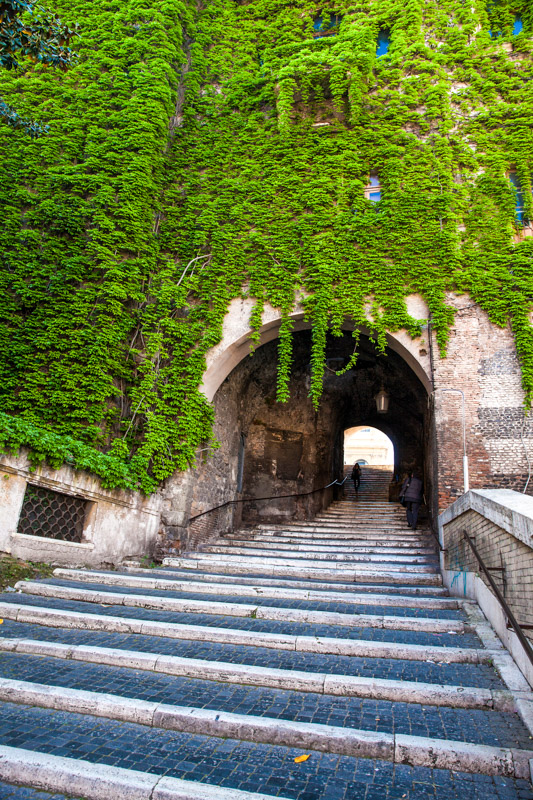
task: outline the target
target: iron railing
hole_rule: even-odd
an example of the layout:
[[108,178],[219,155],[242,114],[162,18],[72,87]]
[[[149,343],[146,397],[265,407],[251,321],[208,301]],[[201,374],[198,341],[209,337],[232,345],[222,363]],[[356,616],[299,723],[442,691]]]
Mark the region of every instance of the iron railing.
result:
[[253,497],[243,498],[227,501],[219,505],[197,514],[190,518],[187,525],[190,539],[196,540],[204,537],[215,531],[219,533],[221,532],[220,528],[224,527],[224,520],[226,519],[229,527],[230,519],[227,513],[230,508],[248,503],[253,504],[271,500],[278,500],[292,498],[302,498],[310,496],[334,487],[339,487],[343,486],[348,476],[341,481],[336,479],[327,485],[307,492],[296,493],[281,495],[273,495],[259,498]]
[[522,627],[516,619],[511,609],[489,571],[500,570],[500,568],[491,568],[487,567],[479,553],[473,540],[466,530],[463,530],[463,537],[470,547],[481,569],[500,604],[508,622],[508,627],[513,629],[524,649],[529,660],[533,665],[533,649],[530,642],[525,635]]

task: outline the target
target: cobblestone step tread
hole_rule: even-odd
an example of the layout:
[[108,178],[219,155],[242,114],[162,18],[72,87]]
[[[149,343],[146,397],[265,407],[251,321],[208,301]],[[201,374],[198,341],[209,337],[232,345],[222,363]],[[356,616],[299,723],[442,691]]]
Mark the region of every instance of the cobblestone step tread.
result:
[[428,757],[432,758],[433,766],[469,772],[520,778],[529,778],[531,750],[509,749],[449,740],[430,739],[409,735],[380,733],[357,729],[282,720],[266,716],[258,717],[217,710],[208,710],[125,698],[114,694],[52,687],[34,682],[6,679],[0,679],[0,701],[49,709],[144,725],[149,727],[224,738],[237,738],[242,741],[307,749],[334,754],[380,759],[413,766],[424,766]]
[[[143,596],[164,600],[189,601],[192,609],[194,601],[209,603],[209,607],[205,611],[213,610],[216,603],[255,608],[275,608],[340,614],[345,616],[356,614],[378,614],[411,617],[461,621],[465,619],[463,610],[449,609],[419,608],[411,606],[404,607],[368,605],[364,603],[352,604],[340,602],[326,602],[310,601],[306,599],[297,600],[239,595],[220,596],[193,592],[171,592],[166,590],[163,594],[156,589],[147,589],[142,590]],[[70,589],[73,595],[75,589],[80,600],[84,596],[88,601],[91,591],[109,594],[108,602],[113,603],[113,595],[122,596],[139,596],[139,591],[134,588],[95,583],[89,585],[83,582],[65,581],[58,579],[48,579],[40,582],[20,582],[24,593],[33,594],[46,590],[38,587],[62,587],[65,591],[61,594],[67,599]],[[242,609],[242,615],[246,616],[246,610]],[[61,596],[58,590],[56,596]],[[338,622],[342,622],[340,616]]]
[[[215,579],[212,573],[205,573],[200,570],[192,571],[164,565],[146,569],[134,564],[126,564],[123,571],[129,574],[143,576],[149,575],[175,578],[180,581],[203,582],[211,583],[215,580],[219,583],[228,583],[238,586],[242,586],[258,584],[265,586],[318,589],[319,591],[370,593],[390,594],[390,589],[380,584],[345,583],[341,581],[332,581],[325,582],[318,579],[306,578],[295,580],[289,577],[279,576],[266,578],[263,573],[256,573],[244,576],[227,573],[217,575]],[[448,596],[448,591],[445,587],[403,586],[399,584],[394,587],[395,595],[406,594],[404,595],[444,599],[447,603],[454,604],[448,607],[456,607],[457,600]],[[118,574],[114,571],[108,574]]]
[[532,742],[529,732],[517,714],[484,709],[447,708],[350,697],[328,696],[304,692],[220,683],[200,679],[146,672],[129,668],[86,663],[43,656],[25,655],[5,652],[0,660],[0,676],[4,678],[45,683],[51,686],[110,693],[125,697],[148,701],[245,714],[382,732],[456,740],[503,747],[530,748]]
[[110,606],[79,601],[25,594],[14,593],[0,596],[2,604],[24,605],[91,614],[97,609],[99,614],[189,625],[198,625],[231,628],[237,627],[241,630],[302,636],[315,635],[335,638],[360,639],[371,641],[392,642],[434,646],[480,648],[482,645],[476,633],[431,633],[422,631],[414,626],[412,630],[398,630],[387,628],[348,626],[302,623],[286,620],[270,620],[262,618],[240,617],[237,622],[235,617],[222,615],[165,611],[116,605]]
[[228,594],[228,583],[234,592],[238,586],[241,595],[261,593],[261,597],[274,596],[281,596],[279,589],[297,590],[286,593],[286,598],[298,598],[307,596],[320,598],[325,601],[345,602],[365,600],[378,601],[390,605],[397,603],[404,606],[410,602],[414,605],[439,608],[459,608],[460,602],[456,598],[447,597],[447,591],[442,587],[411,587],[399,585],[394,587],[393,591],[382,585],[364,585],[352,583],[323,582],[303,579],[294,581],[281,578],[266,578],[257,575],[241,576],[175,570],[170,567],[145,570],[131,566],[124,573],[58,568],[54,570],[54,578],[64,581],[83,583],[100,583],[107,586],[115,585],[132,586],[131,578],[172,581],[177,591],[195,591],[214,594],[220,589],[220,594]]
[[171,638],[177,640],[216,642],[236,646],[264,647],[270,649],[340,655],[352,657],[386,658],[443,663],[492,663],[493,655],[489,650],[452,646],[444,647],[438,644],[432,646],[403,642],[383,642],[335,637],[320,637],[311,630],[302,635],[261,632],[255,629],[247,630],[238,627],[238,622],[234,627],[206,626],[177,623],[173,620],[163,622],[129,615],[104,614],[30,605],[0,602],[0,614],[3,618],[23,623],[44,624],[58,628],[133,633]]
[[[327,693],[347,693],[351,691],[352,679],[365,687],[369,681],[391,683],[390,689],[385,686],[383,698],[412,699],[408,702],[421,702],[419,695],[426,704],[445,704],[445,700],[437,698],[440,689],[444,699],[452,691],[453,697],[447,705],[451,705],[468,696],[470,689],[475,696],[485,697],[487,691],[505,691],[505,686],[493,668],[485,665],[431,663],[391,659],[339,656],[272,650],[266,648],[225,645],[207,642],[190,642],[136,634],[127,634],[69,629],[59,629],[5,620],[4,638],[0,642],[0,651],[12,648],[24,648],[26,639],[33,643],[28,649],[46,655],[64,652],[64,657],[71,657],[69,652],[72,647],[85,648],[78,654],[81,660],[94,660],[100,653],[88,653],[87,648],[117,650],[112,660],[114,664],[121,652],[147,654],[147,658],[139,658],[140,667],[152,669],[159,657],[176,658],[185,662],[178,668],[188,671],[206,669],[205,675],[220,671],[223,681],[226,673],[234,683],[256,681],[256,685],[273,685],[279,676],[278,686],[291,689],[321,691],[324,675],[331,677],[336,690]],[[405,695],[401,694],[400,682],[410,685],[405,687]],[[426,696],[430,686],[435,698]],[[48,654],[45,646],[53,644]]]
[[[470,800],[493,798],[497,800],[529,800],[533,797],[526,781],[398,765],[379,760],[369,760],[311,752],[303,768],[293,760],[302,752],[297,749],[182,734],[177,732],[146,729],[138,725],[99,720],[97,735],[85,716],[37,709],[24,709],[25,732],[18,736],[17,746],[31,752],[20,754],[26,774],[35,774],[42,760],[38,754],[48,754],[62,760],[56,761],[55,778],[64,787],[73,787],[80,771],[91,777],[83,783],[83,794],[91,800],[102,800],[103,794],[97,794],[97,784],[107,780],[108,797],[113,774],[118,778],[116,768],[130,770],[135,765],[135,772],[146,777],[137,781],[137,786],[146,786],[147,794],[138,794],[135,800],[164,800],[156,788],[162,776],[196,783],[197,795],[182,795],[181,800],[210,800],[210,786],[230,790],[219,794],[217,799],[245,800],[244,792],[257,792],[263,797],[275,796],[292,800],[326,800],[333,795],[336,800],[350,800],[360,797],[370,798],[369,787],[378,792],[409,793],[410,798],[435,796],[443,800],[464,800],[466,790]],[[11,737],[4,731],[4,721],[13,722],[7,707],[2,720],[2,740],[7,740],[1,762],[4,774],[8,769],[6,755]],[[58,744],[58,727],[64,731]],[[67,759],[77,759],[77,764],[68,764]],[[123,784],[132,776],[122,775]],[[16,707],[17,716],[21,714],[21,707]],[[178,800],[179,795],[165,797]],[[49,737],[43,742],[43,733]]]

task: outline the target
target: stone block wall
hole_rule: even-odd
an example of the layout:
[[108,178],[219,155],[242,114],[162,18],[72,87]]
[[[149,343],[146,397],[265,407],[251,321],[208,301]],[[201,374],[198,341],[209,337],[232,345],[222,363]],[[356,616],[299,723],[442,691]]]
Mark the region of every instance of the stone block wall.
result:
[[533,646],[533,631],[526,626],[533,625],[533,498],[507,489],[492,490],[472,490],[463,495],[439,516],[439,536],[442,548],[441,563],[444,583],[452,595],[471,599],[477,601],[486,616],[528,680],[533,686],[533,664],[513,630],[507,627],[507,617],[503,609],[464,536],[464,530],[468,532],[487,568],[496,568],[491,575],[519,624],[527,627],[522,630]]
[[533,549],[499,526],[476,511],[471,509],[444,526],[443,546],[446,550],[444,557],[445,568],[454,574],[452,582],[460,592],[467,573],[478,573],[479,578],[489,588],[489,584],[463,534],[464,529],[470,535],[481,557],[488,568],[497,568],[490,573],[518,621],[527,625],[533,625]]

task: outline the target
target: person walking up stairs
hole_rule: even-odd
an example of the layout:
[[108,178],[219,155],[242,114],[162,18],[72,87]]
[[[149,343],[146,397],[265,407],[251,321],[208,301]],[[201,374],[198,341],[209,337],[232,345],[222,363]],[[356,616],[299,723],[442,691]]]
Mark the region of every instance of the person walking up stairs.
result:
[[152,570],[130,564],[117,571],[58,568],[51,579],[19,582],[16,593],[1,594],[0,685],[0,797],[12,800],[41,800],[45,796],[116,800],[328,800],[466,800],[533,800],[530,781],[532,692],[474,602],[449,597],[442,585],[434,539],[427,527],[409,531],[400,504],[387,502],[388,471],[366,469],[357,501],[349,494],[309,521],[291,521],[234,531]]

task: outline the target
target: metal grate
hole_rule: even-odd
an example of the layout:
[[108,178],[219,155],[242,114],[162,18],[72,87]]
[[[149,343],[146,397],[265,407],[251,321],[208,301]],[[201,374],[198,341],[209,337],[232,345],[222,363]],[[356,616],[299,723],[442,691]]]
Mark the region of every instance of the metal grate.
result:
[[83,529],[88,502],[81,498],[64,494],[38,486],[27,484],[18,526],[18,533],[78,543],[82,541]]

